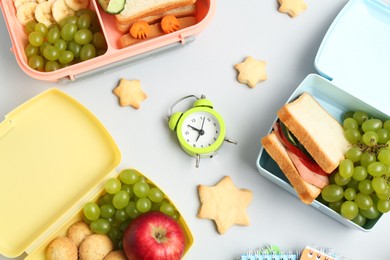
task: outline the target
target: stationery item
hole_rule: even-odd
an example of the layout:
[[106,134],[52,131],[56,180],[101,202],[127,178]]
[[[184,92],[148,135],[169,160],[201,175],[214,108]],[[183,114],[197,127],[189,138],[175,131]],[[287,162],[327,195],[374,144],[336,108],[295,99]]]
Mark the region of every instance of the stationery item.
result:
[[239,259],[242,260],[298,260],[299,258],[299,251],[293,250],[284,251],[280,250],[277,246],[266,246],[266,247],[258,249],[248,251],[246,254],[242,254]]
[[328,248],[319,247],[311,246],[306,246],[301,253],[300,259],[298,260],[346,260],[345,256],[340,256],[334,252],[333,251],[332,249]]

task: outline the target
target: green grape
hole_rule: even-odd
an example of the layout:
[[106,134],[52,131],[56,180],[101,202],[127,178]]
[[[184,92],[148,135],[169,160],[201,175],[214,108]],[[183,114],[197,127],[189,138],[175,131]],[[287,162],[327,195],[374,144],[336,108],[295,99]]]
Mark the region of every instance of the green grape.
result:
[[360,125],[362,125],[364,121],[368,120],[368,114],[362,111],[357,111],[353,113],[353,117],[357,122]]
[[115,220],[119,222],[120,223],[124,221],[130,217],[127,214],[125,209],[118,209],[117,211],[116,209],[115,216]]
[[377,207],[378,211],[382,213],[386,213],[390,211],[390,201],[388,200],[379,200],[377,203]]
[[387,143],[386,142],[390,140],[390,132],[389,130],[385,128],[382,128],[376,131],[376,132],[378,136],[378,143],[383,144]]
[[160,211],[165,214],[171,216],[175,213],[175,209],[174,206],[169,203],[163,203],[160,207]]
[[388,167],[384,164],[380,162],[372,162],[372,163],[368,165],[367,170],[369,174],[375,177],[381,176],[386,174],[388,171]]
[[58,59],[59,55],[59,53],[58,49],[53,46],[49,45],[51,46],[48,46],[44,49],[43,54],[46,59],[50,61],[54,61]]
[[347,185],[347,188],[353,188],[355,191],[359,189],[358,188],[359,181],[355,180],[356,179],[351,178]]
[[373,206],[373,202],[372,198],[368,195],[360,192],[361,193],[357,193],[354,200],[360,209],[364,210],[368,210],[369,208]]
[[103,218],[99,218],[99,219],[92,221],[90,225],[91,230],[95,233],[100,234],[107,234],[111,227],[110,223],[105,219]]
[[354,129],[358,129],[358,124],[356,120],[352,118],[345,118],[343,122],[343,126],[344,130],[351,129],[351,128]]
[[372,184],[373,190],[377,193],[385,193],[388,188],[387,183],[387,182],[384,178],[380,177],[374,177],[372,180]]
[[107,49],[96,49],[96,56],[100,56],[106,53]]
[[118,179],[114,178],[111,178],[107,180],[104,186],[106,192],[110,194],[114,194],[118,193],[121,189],[121,183]]
[[130,200],[131,199],[133,195],[133,186],[129,184],[126,184],[122,185],[122,190],[126,191],[129,195]]
[[180,217],[180,216],[179,212],[176,211],[170,216],[177,221],[179,221]]
[[377,133],[372,131],[367,131],[369,132],[365,132],[362,137],[363,143],[367,145],[368,146],[373,146],[377,144],[378,142],[379,137]]
[[144,213],[148,212],[151,208],[151,202],[148,198],[144,197],[146,198],[139,198],[136,202],[136,207],[139,212]]
[[373,189],[372,185],[371,180],[365,179],[366,180],[361,181],[358,186],[359,191],[364,194],[368,195],[372,193],[373,191]]
[[334,202],[330,202],[328,206],[330,207],[328,208],[330,208],[336,212],[340,213],[342,203],[345,201],[342,200],[341,200]]
[[39,32],[45,37],[47,36],[48,30],[48,29],[45,24],[41,23],[37,23],[36,25],[35,23],[34,30],[38,32]]
[[86,44],[92,41],[93,35],[91,31],[87,29],[80,29],[75,33],[74,37],[74,41],[79,44],[82,45]]
[[385,121],[384,120],[383,127],[383,128],[388,129],[386,130],[390,131],[390,119],[389,119]]
[[102,206],[103,205],[108,204],[112,204],[113,196],[112,194],[106,193],[105,194],[101,196],[98,200],[98,205]]
[[24,30],[25,28],[25,32],[27,35],[34,31],[35,31],[35,25],[38,23],[35,21],[30,21],[25,25]]
[[375,219],[379,216],[380,212],[378,210],[375,206],[371,206],[370,208],[365,210],[361,209],[360,208],[360,213],[365,217],[369,219]]
[[137,182],[139,177],[138,173],[135,171],[131,169],[126,169],[120,172],[122,173],[119,174],[119,178],[123,183],[128,184],[133,184]]
[[379,152],[378,157],[379,162],[380,162],[388,166],[390,166],[390,150],[384,149]]
[[341,205],[341,209],[340,212],[343,217],[348,219],[350,220],[354,219],[357,215],[359,211],[359,209],[356,203],[352,201],[346,201]]
[[80,14],[82,15],[78,16],[77,23],[77,27],[80,29],[88,29],[90,27],[91,23],[91,15],[88,13],[84,13],[86,14]]
[[342,176],[341,176],[340,172],[336,172],[334,175],[334,183],[340,186],[342,186],[346,185],[350,182],[350,178],[346,178]]
[[353,115],[354,111],[348,111],[344,113],[342,117],[344,121],[346,118],[353,118]]
[[33,46],[38,47],[43,44],[44,40],[44,35],[43,37],[42,33],[35,31],[34,31],[29,34],[28,39],[29,43]]
[[363,152],[360,162],[361,166],[365,167],[367,168],[371,163],[376,161],[376,157],[375,154],[372,153],[368,151],[364,151],[366,152]]
[[79,58],[80,56],[80,54],[82,46],[78,44],[74,41],[73,40],[69,42],[68,43],[68,47],[67,45],[68,50],[69,50],[74,53],[74,58]]
[[349,159],[345,159],[341,161],[339,165],[339,172],[341,176],[345,178],[349,178],[353,176],[354,171],[354,167],[353,162]]
[[104,36],[102,32],[94,32],[92,42],[96,49],[102,49],[106,50],[107,48],[107,44]]
[[67,42],[62,39],[59,39],[55,41],[54,46],[55,47],[61,52],[66,50],[67,48]]
[[352,178],[357,181],[362,181],[366,179],[368,174],[366,168],[360,165],[354,168],[354,172]]
[[351,220],[354,222],[354,223],[360,226],[364,226],[366,222],[366,218],[359,212],[355,218]]
[[121,209],[125,208],[128,204],[130,199],[129,195],[126,191],[122,190],[121,190],[114,195],[112,203],[115,208],[117,209]]
[[78,17],[74,15],[69,15],[71,16],[67,16],[61,20],[59,24],[62,29],[66,24],[71,24],[76,25],[78,20]]
[[59,28],[55,27],[53,28],[52,28],[48,31],[47,36],[47,40],[49,43],[54,44],[57,40],[61,38],[61,34]]
[[43,42],[42,45],[39,46],[39,50],[40,54],[42,54],[43,55],[45,48],[49,46],[53,46],[48,42]]
[[377,197],[382,200],[389,200],[390,198],[390,188],[388,185],[385,191],[386,192],[380,193],[376,193]]
[[29,58],[28,63],[29,67],[30,67],[36,70],[42,70],[44,66],[44,61],[42,57],[38,55],[34,55]]
[[374,131],[374,132],[382,128],[382,121],[378,119],[372,118],[373,119],[369,119],[363,122],[362,127],[363,132]]
[[356,144],[360,141],[361,137],[361,135],[358,129],[350,128],[344,132],[344,135],[348,142],[350,142],[352,144]]
[[110,204],[105,204],[100,207],[100,213],[101,217],[105,218],[106,219],[110,218],[114,216],[116,210],[114,206]]
[[145,182],[141,180],[134,184],[133,188],[133,192],[138,198],[147,197],[149,193],[150,189],[149,185]]
[[60,30],[61,29],[59,24],[55,23],[51,24],[48,28],[48,30],[53,29],[55,28]]
[[48,72],[54,71],[60,69],[60,67],[58,63],[59,62],[53,61],[47,61],[45,65],[45,71]]
[[29,58],[33,56],[34,55],[38,55],[39,51],[38,47],[33,46],[30,44],[29,43],[25,49],[25,54],[27,58]]
[[58,59],[61,64],[68,64],[72,62],[74,58],[74,56],[73,52],[69,51],[70,50],[66,50],[61,52],[60,53]]
[[68,23],[64,25],[61,30],[61,36],[63,40],[68,41],[72,41],[76,32],[77,32],[77,26],[75,24],[71,23]]
[[84,207],[83,209],[84,215],[88,220],[92,221],[97,220],[100,216],[100,207],[94,202],[88,202]]
[[356,146],[352,146],[345,154],[345,158],[350,160],[354,163],[359,162],[361,158],[363,152],[362,152],[361,148],[360,148]]
[[80,51],[80,57],[81,61],[85,61],[90,59],[96,57],[96,50],[94,46],[92,44],[88,43],[84,45],[83,45]]
[[158,188],[156,187],[152,187],[154,188],[151,188],[149,192],[148,197],[151,201],[155,203],[159,203],[159,202],[163,201],[164,197],[164,195],[162,191]]
[[111,240],[112,242],[121,240],[123,236],[123,232],[117,227],[111,226],[110,230],[108,231],[107,235]]
[[354,200],[354,199],[356,196],[356,192],[354,188],[350,188],[350,187],[344,190],[344,198],[347,200]]
[[131,218],[133,219],[140,215],[141,213],[137,210],[136,205],[137,204],[133,201],[130,201],[128,205],[125,209],[126,214]]
[[330,202],[334,202],[338,201],[342,199],[344,195],[343,192],[344,192],[342,187],[338,185],[334,184],[330,184],[325,187],[324,188],[322,191],[322,197],[325,201]]

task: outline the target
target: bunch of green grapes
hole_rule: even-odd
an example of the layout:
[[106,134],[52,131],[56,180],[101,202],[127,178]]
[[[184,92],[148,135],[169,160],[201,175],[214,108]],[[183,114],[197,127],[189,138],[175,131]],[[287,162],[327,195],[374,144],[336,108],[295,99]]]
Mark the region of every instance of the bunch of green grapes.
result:
[[330,176],[331,184],[325,187],[322,191],[322,198],[328,203],[329,207],[338,212],[344,217],[352,221],[361,226],[365,224],[367,219],[376,219],[383,213],[390,212],[390,119],[383,121],[381,119],[373,118],[363,111],[357,111],[355,112],[349,112],[344,115],[343,125],[345,137],[352,145],[345,155],[345,159],[341,161],[337,171]]
[[25,49],[25,54],[27,58],[29,67],[39,71],[50,72],[81,61],[89,60],[106,52],[107,48],[107,44],[96,15],[93,10],[87,9],[78,10],[75,15],[66,17],[58,24],[53,24],[48,28],[44,23],[29,22],[25,27],[25,31],[28,37],[28,44]]
[[174,205],[168,201],[160,189],[149,182],[146,177],[142,176],[132,169],[127,169],[120,172],[118,178],[112,178],[107,181],[104,186],[105,193],[100,196],[96,202],[89,202],[83,207],[84,218],[85,222],[89,223],[92,231],[99,234],[107,234],[113,242],[117,249],[122,247],[121,243],[124,231],[130,222],[139,215],[151,211],[160,211],[172,217],[178,221],[180,216]]

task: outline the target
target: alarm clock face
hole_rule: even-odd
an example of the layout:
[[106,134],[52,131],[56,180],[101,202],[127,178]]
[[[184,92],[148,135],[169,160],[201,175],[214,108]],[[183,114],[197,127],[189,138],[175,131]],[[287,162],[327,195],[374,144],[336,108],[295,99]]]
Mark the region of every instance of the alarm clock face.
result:
[[215,116],[210,113],[202,111],[200,111],[189,114],[186,118],[185,117],[180,130],[183,138],[186,143],[194,148],[206,148],[212,146],[218,139],[221,133],[221,127],[219,122]]

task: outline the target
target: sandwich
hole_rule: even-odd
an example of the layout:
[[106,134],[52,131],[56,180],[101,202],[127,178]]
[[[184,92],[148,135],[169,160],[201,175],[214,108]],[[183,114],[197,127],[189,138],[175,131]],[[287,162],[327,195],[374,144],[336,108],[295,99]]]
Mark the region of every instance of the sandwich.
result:
[[193,5],[197,0],[127,0],[124,6],[124,8],[120,13],[115,15],[116,21],[117,24],[122,25],[131,24],[142,19],[150,16],[154,16],[162,14],[174,9],[179,8],[184,6]]
[[278,118],[274,125],[271,133],[263,137],[261,141],[264,148],[286,176],[297,193],[299,198],[306,204],[311,204],[321,192],[324,187],[329,184],[329,175],[336,170],[341,160],[345,159],[344,155],[351,145],[345,138],[343,129],[340,123],[331,115],[308,93],[304,92],[295,100],[285,105],[277,112]]
[[[168,11],[153,15],[146,16],[141,19],[140,20],[144,21],[151,25],[160,22],[160,21],[164,16],[169,15],[173,15],[178,18],[181,18],[191,16],[195,16],[196,12],[196,7],[195,3],[190,5],[182,6],[172,9]],[[130,26],[139,20],[133,20],[125,23],[117,22],[116,23],[116,27],[120,32],[125,33],[129,32]]]

